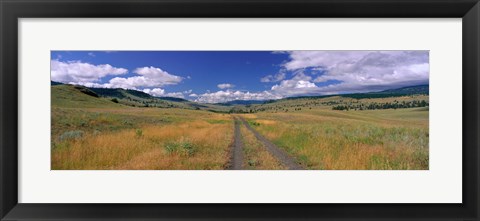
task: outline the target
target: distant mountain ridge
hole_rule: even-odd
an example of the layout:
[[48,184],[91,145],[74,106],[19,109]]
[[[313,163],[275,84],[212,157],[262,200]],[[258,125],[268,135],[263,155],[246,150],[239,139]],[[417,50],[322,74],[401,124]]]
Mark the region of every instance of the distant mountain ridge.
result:
[[182,102],[190,102],[187,100],[182,98],[172,97],[155,97],[163,100],[171,101]]
[[[182,103],[191,108],[206,108],[210,106],[237,106],[246,105],[244,106],[259,104],[274,103],[283,100],[306,99],[315,99],[336,96],[359,99],[368,98],[379,98],[390,97],[405,96],[417,94],[422,94],[429,95],[429,84],[424,85],[408,86],[395,89],[390,89],[377,92],[342,94],[315,96],[303,96],[291,97],[275,100],[234,100],[226,102],[213,104],[202,104],[181,98],[171,97],[156,97],[141,91],[128,89],[114,88],[93,88],[77,85],[73,86],[78,90],[85,94],[96,97],[101,97],[122,99],[135,100],[135,101],[145,103],[145,100],[157,100],[166,102]],[[51,86],[64,85],[69,85],[58,82],[51,81]]]
[[63,83],[52,81],[51,82],[51,86],[58,85],[63,85]]
[[400,87],[402,88],[383,90],[385,91],[375,92],[364,93],[352,94],[342,95],[340,96],[359,99],[364,98],[378,98],[391,97],[406,96],[418,94],[422,94],[429,95],[429,85],[415,85],[417,86]]
[[421,85],[404,87],[396,89],[393,89],[385,90],[381,92],[372,92],[374,93],[393,94],[429,94],[429,85],[427,84],[423,85]]
[[71,106],[84,106],[88,107],[97,104],[101,106],[122,105],[137,107],[147,107],[170,108],[195,109],[196,110],[200,109],[204,110],[224,113],[228,111],[228,108],[223,106],[211,104],[203,104],[190,101],[181,98],[171,97],[155,97],[141,91],[116,88],[91,88],[79,85],[64,84],[51,81],[52,104],[60,105],[67,104]]
[[[337,96],[351,98],[359,99],[368,98],[378,98],[395,97],[412,95],[417,94],[422,94],[429,95],[429,85],[425,84],[426,85],[420,85],[410,86],[393,89],[389,89],[377,92],[358,93],[338,94],[327,95],[313,96],[304,96],[288,97],[279,100],[305,99],[314,99],[330,97]],[[272,101],[267,101],[264,103],[268,103],[278,101],[277,99]]]

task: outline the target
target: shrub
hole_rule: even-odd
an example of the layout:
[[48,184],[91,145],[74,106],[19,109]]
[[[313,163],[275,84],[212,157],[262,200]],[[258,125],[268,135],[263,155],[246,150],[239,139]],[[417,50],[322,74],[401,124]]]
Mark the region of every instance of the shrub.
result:
[[260,123],[254,121],[249,123],[252,125],[255,126],[260,126]]
[[84,132],[79,130],[75,130],[77,131],[69,131],[65,132],[60,136],[58,140],[61,141],[72,140],[76,140],[82,138],[84,134]]
[[137,129],[136,128],[135,133],[136,138],[141,138],[143,135],[143,131],[141,129]]
[[80,126],[83,127],[87,127],[88,126],[88,122],[84,120],[80,120],[79,123]]
[[169,154],[178,154],[186,156],[193,156],[196,151],[196,149],[192,142],[188,141],[190,140],[181,139],[181,140],[173,142],[170,142],[166,143],[164,147],[166,152]]
[[124,124],[122,125],[133,126],[133,123],[131,121],[127,120],[123,120],[122,124],[123,123]]
[[110,100],[115,103],[119,103],[118,99],[117,98],[114,98]]
[[170,143],[166,143],[164,147],[167,153],[171,154],[172,153],[176,152],[178,150],[179,146],[177,143],[173,142],[168,142]]
[[101,133],[101,131],[99,130],[94,130],[93,135],[96,136],[100,135]]
[[251,160],[248,160],[248,165],[252,167],[253,167],[257,166],[257,162],[258,164],[257,160],[253,159],[249,159]]

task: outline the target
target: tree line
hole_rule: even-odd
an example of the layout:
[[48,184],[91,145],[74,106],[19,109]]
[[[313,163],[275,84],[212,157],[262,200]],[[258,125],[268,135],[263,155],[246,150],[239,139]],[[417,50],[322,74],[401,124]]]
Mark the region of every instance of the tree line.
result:
[[379,103],[375,102],[367,104],[362,103],[358,104],[359,103],[355,104],[337,105],[332,107],[332,110],[365,110],[386,109],[391,109],[410,108],[421,107],[425,107],[430,106],[428,102],[424,100],[418,101],[420,100],[414,100],[412,101],[405,101],[399,102],[397,101],[393,102]]

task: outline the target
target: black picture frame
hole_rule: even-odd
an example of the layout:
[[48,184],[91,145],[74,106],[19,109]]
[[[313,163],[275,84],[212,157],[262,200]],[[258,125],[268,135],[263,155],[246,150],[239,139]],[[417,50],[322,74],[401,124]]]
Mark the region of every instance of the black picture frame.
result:
[[[479,220],[479,153],[478,149],[479,101],[480,5],[477,0],[296,0],[141,0],[96,1],[92,0],[0,0],[1,37],[0,42],[1,47],[0,102],[1,106],[0,123],[0,154],[0,216],[2,220],[158,220],[293,220],[368,220],[372,219],[393,220]],[[462,18],[463,64],[463,188],[463,203],[459,204],[30,204],[18,203],[18,74],[18,18],[53,18],[65,18],[86,17],[90,18],[179,17],[208,17],[219,18],[236,17],[283,18],[304,17],[360,17],[383,18],[399,17],[414,18],[438,18],[451,17]]]

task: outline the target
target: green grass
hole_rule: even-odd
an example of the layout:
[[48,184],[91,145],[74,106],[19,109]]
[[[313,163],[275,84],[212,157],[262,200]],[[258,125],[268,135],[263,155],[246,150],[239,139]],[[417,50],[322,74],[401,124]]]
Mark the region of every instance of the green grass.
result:
[[51,87],[51,105],[54,107],[77,108],[123,108],[126,106],[111,101],[111,99],[105,98],[99,98],[82,93],[71,85],[56,85]]
[[209,123],[214,124],[225,124],[231,122],[226,120],[210,119],[205,120]]

